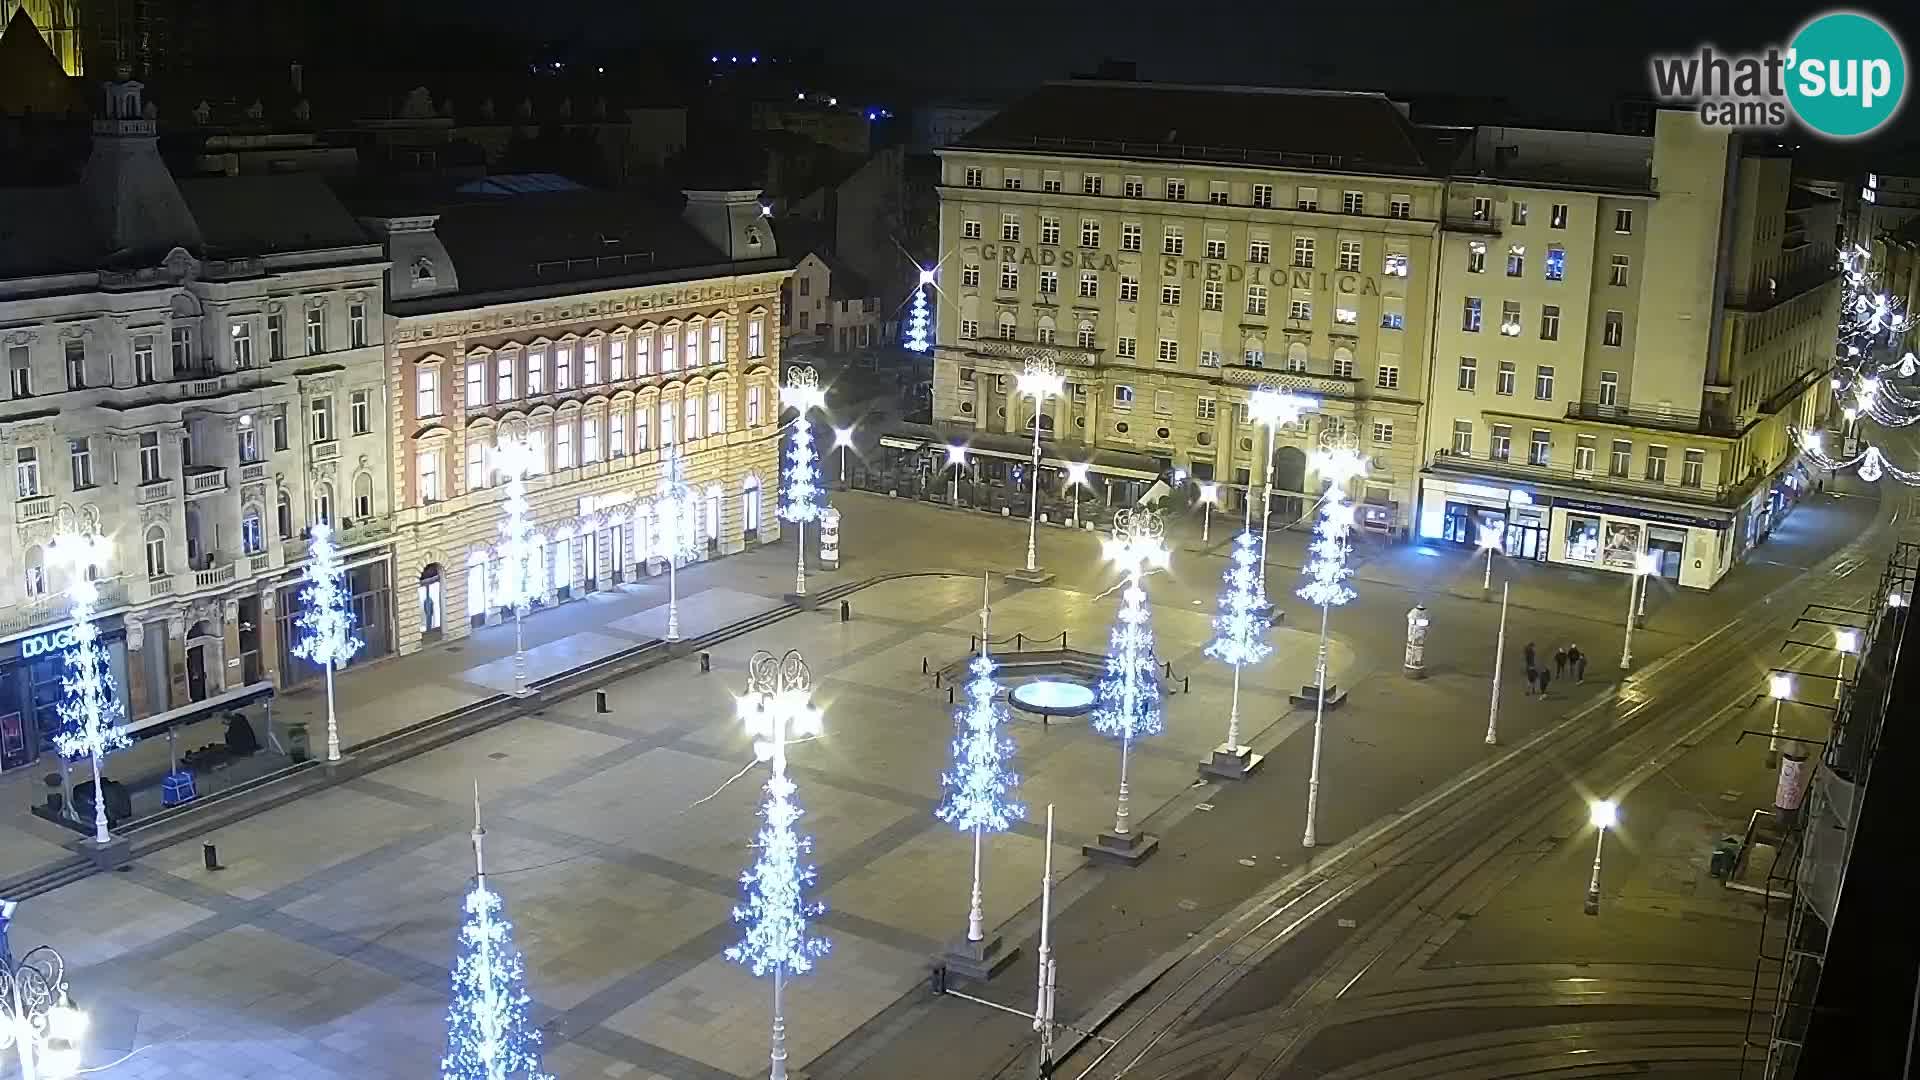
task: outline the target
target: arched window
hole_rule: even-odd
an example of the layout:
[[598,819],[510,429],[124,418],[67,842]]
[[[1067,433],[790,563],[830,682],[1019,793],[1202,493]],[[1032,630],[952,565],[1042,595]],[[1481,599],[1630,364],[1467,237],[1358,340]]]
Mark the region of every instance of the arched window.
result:
[[353,483],[353,516],[358,519],[366,519],[373,515],[373,478],[369,472],[363,471],[355,476]]
[[1078,323],[1076,343],[1079,348],[1090,350],[1096,348],[1096,340],[1094,324],[1088,320],[1082,320]]
[[762,508],[762,488],[759,476],[750,474],[744,479],[741,499],[743,528],[748,534],[757,534],[760,527]]
[[1243,344],[1243,357],[1245,366],[1259,368],[1264,366],[1265,351],[1263,338],[1258,335],[1248,335]]
[[332,525],[333,521],[334,497],[331,482],[321,481],[314,486],[313,503],[313,523]]
[[1054,344],[1056,331],[1056,321],[1050,316],[1043,316],[1038,319],[1037,330],[1037,342],[1044,344]]
[[276,517],[277,535],[282,540],[290,539],[293,534],[293,521],[291,513],[290,496],[287,489],[282,488],[277,491],[276,502]]
[[998,319],[998,334],[1001,340],[1014,340],[1016,336],[1016,318],[1011,312],[1001,312]]
[[249,504],[243,508],[242,521],[242,540],[244,553],[251,556],[265,552],[264,520],[261,508],[256,504]]
[[44,551],[40,545],[30,545],[26,551],[24,559],[26,596],[37,597],[46,595],[47,587]]
[[1333,374],[1338,377],[1347,378],[1353,377],[1354,365],[1354,359],[1352,350],[1344,346],[1334,348],[1332,358]]
[[710,486],[706,494],[705,515],[704,525],[706,537],[710,543],[717,543],[721,533],[722,490],[718,484]]
[[1294,372],[1306,372],[1308,365],[1308,350],[1306,344],[1298,341],[1289,343],[1287,352],[1288,362],[1288,370]]
[[167,543],[165,531],[159,524],[148,527],[144,539],[146,567],[149,578],[159,578],[167,576]]

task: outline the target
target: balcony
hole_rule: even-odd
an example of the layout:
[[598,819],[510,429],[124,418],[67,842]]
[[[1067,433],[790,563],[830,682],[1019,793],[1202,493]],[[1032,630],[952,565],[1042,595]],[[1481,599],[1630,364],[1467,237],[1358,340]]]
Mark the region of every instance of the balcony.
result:
[[1639,428],[1731,438],[1738,437],[1747,424],[1743,418],[1711,414],[1691,413],[1650,406],[1607,404],[1589,400],[1568,403],[1566,419],[1602,422]]
[[171,480],[165,479],[159,479],[144,483],[139,486],[137,500],[138,504],[143,505],[171,500],[173,493],[173,485]]
[[1483,217],[1474,215],[1471,211],[1456,211],[1451,209],[1445,213],[1443,220],[1444,231],[1492,235],[1499,235],[1503,230],[1496,214]]
[[242,483],[246,483],[265,480],[267,467],[265,462],[242,463],[240,470],[240,479]]
[[1270,368],[1257,368],[1234,364],[1222,366],[1223,379],[1229,386],[1264,387],[1289,392],[1319,395],[1324,397],[1347,398],[1356,397],[1357,380]]
[[336,460],[339,456],[340,447],[338,440],[331,439],[313,442],[310,446],[309,454],[311,461],[315,463]]
[[174,578],[167,575],[162,575],[148,578],[148,592],[151,597],[162,597],[174,594]]
[[262,553],[250,556],[250,572],[254,575],[264,574],[271,569],[271,558],[269,554]]
[[1745,494],[1747,485],[1735,487],[1719,484],[1691,486],[1665,481],[1649,481],[1627,476],[1614,476],[1602,470],[1584,470],[1561,464],[1532,464],[1520,459],[1495,459],[1485,454],[1464,455],[1443,449],[1435,452],[1429,467],[1432,472],[1504,477],[1523,482],[1560,485],[1588,491],[1604,491],[1723,508],[1735,507]]
[[196,466],[187,469],[184,478],[185,492],[189,498],[221,492],[227,490],[227,477],[225,468],[216,466]]
[[193,571],[194,587],[196,591],[221,586],[233,582],[237,577],[237,563],[230,562],[204,570]]
[[16,505],[16,522],[23,524],[47,520],[54,516],[54,500],[51,494],[21,498]]

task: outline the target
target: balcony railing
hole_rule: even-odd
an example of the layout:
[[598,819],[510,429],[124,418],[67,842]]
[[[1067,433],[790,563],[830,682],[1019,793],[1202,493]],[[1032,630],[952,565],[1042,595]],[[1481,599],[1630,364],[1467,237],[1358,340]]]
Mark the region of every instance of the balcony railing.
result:
[[312,443],[310,447],[310,457],[313,462],[321,462],[335,460],[339,455],[339,440],[327,440]]
[[263,553],[250,556],[250,572],[255,575],[263,574],[271,568],[271,559],[269,554]]
[[161,575],[148,578],[148,589],[150,596],[158,597],[174,594],[174,579],[168,575]]
[[230,562],[209,569],[194,572],[194,586],[196,590],[216,587],[233,582],[237,577],[237,563]]
[[139,488],[137,502],[141,505],[167,501],[172,498],[173,486],[171,480],[161,479],[141,484]]
[[1434,471],[1497,475],[1527,482],[1564,484],[1570,486],[1724,507],[1736,505],[1744,489],[1716,483],[1689,485],[1671,481],[1652,481],[1612,474],[1603,469],[1579,469],[1563,464],[1534,464],[1517,457],[1501,459],[1486,455],[1460,454],[1443,448],[1435,452],[1429,467]]
[[1585,400],[1568,403],[1567,419],[1605,422],[1644,428],[1736,438],[1746,425],[1742,418],[1711,414],[1691,413],[1657,407],[1605,404],[1596,401]]
[[264,462],[243,463],[240,469],[240,478],[242,483],[258,481],[265,478],[267,466]]
[[54,513],[54,500],[52,494],[21,498],[16,505],[16,520],[22,524],[50,519]]
[[1282,391],[1342,398],[1356,397],[1357,380],[1271,368],[1258,368],[1235,364],[1222,367],[1223,379],[1229,385],[1256,387],[1262,386]]
[[1443,226],[1446,231],[1477,233],[1495,235],[1501,233],[1501,224],[1495,214],[1484,217],[1476,216],[1470,212],[1454,211],[1449,210],[1443,217]]
[[185,490],[188,497],[193,497],[223,491],[227,488],[226,468],[203,466],[189,469],[185,476]]

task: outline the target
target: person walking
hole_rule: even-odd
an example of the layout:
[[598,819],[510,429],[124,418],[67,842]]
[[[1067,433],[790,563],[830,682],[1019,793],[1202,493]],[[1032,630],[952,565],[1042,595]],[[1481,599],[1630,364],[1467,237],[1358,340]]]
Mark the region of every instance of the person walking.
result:
[[1584,683],[1587,660],[1586,656],[1576,644],[1569,646],[1569,657],[1576,681]]
[[1524,665],[1528,670],[1537,669],[1536,658],[1536,648],[1534,642],[1530,641],[1524,646]]
[[1544,668],[1539,671],[1539,696],[1544,699],[1547,695],[1552,676],[1551,672]]
[[1537,686],[1539,673],[1529,660],[1525,669],[1525,673],[1527,684],[1526,696],[1532,696]]
[[1563,647],[1555,650],[1554,657],[1554,671],[1555,677],[1564,678],[1569,657],[1567,649]]

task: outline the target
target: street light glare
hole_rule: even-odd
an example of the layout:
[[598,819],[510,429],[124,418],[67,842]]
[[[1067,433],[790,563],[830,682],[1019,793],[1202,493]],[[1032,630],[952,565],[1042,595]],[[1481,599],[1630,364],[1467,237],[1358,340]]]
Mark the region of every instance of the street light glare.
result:
[[1651,554],[1642,552],[1635,555],[1635,573],[1641,575],[1651,575],[1658,571],[1659,563],[1656,557]]
[[1769,693],[1772,698],[1784,700],[1791,697],[1793,685],[1792,676],[1782,673],[1774,673],[1770,676],[1769,685]]
[[1033,370],[1029,370],[1016,377],[1016,384],[1020,394],[1042,398],[1061,395],[1064,388],[1064,377],[1056,373]]
[[1858,631],[1853,629],[1836,630],[1835,639],[1836,650],[1844,654],[1853,654],[1859,648],[1859,638]]
[[1597,800],[1590,805],[1590,823],[1600,829],[1607,829],[1615,826],[1618,819],[1618,806],[1613,800]]
[[1077,484],[1086,485],[1089,473],[1089,464],[1084,462],[1070,462],[1065,465],[1069,484]]
[[952,465],[964,464],[966,456],[966,447],[956,444],[947,446],[947,464]]
[[1218,484],[1210,482],[1199,484],[1199,497],[1202,502],[1210,504],[1216,501],[1218,492]]
[[1479,537],[1477,546],[1482,549],[1497,549],[1502,545],[1503,531],[1500,527],[1482,525],[1479,530]]
[[854,427],[834,428],[835,443],[836,447],[851,447]]

